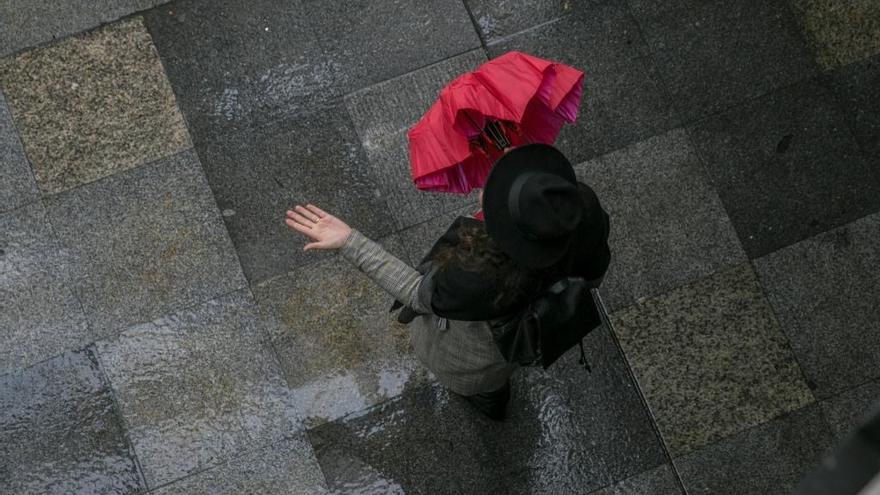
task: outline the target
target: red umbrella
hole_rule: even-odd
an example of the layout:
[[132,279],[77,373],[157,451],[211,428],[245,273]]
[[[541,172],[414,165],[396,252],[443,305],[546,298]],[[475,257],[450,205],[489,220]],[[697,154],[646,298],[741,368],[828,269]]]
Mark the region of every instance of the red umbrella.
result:
[[573,123],[576,118],[582,94],[583,73],[568,66],[514,51],[505,54],[484,64],[475,71],[460,76],[442,89],[438,99],[408,134],[413,179],[418,189],[466,194],[474,188],[482,187],[493,163],[508,147],[537,142],[553,144],[564,122]]

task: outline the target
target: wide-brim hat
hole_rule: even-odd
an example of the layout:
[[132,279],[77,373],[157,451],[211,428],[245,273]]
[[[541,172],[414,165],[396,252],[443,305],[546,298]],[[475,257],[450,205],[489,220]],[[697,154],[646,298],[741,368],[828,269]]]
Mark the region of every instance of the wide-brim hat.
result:
[[551,266],[562,258],[568,250],[577,230],[582,227],[584,204],[578,191],[576,175],[570,162],[561,152],[552,146],[544,144],[529,144],[510,150],[495,163],[487,179],[483,193],[483,209],[487,233],[509,257],[526,268],[543,268]]

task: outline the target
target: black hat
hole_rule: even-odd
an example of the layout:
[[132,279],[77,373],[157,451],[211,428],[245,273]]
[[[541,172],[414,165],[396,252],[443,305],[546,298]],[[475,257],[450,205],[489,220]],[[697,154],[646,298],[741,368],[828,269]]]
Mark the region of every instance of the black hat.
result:
[[483,206],[487,234],[516,262],[528,268],[545,268],[557,262],[564,256],[577,229],[581,227],[584,205],[578,190],[576,177],[572,166],[562,153],[552,146],[544,144],[530,144],[510,150],[496,162],[487,179],[483,194]]

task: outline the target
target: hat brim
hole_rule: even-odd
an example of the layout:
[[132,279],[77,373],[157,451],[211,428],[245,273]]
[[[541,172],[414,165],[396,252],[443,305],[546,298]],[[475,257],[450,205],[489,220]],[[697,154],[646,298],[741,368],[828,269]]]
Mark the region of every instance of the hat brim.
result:
[[576,185],[577,181],[572,165],[560,151],[549,145],[537,143],[519,147],[509,151],[494,164],[487,179],[483,194],[483,208],[487,233],[501,248],[507,254],[519,264],[528,268],[544,268],[550,266],[560,260],[566,252],[573,236],[559,240],[547,241],[530,240],[524,237],[513,220],[508,203],[509,192],[515,180],[523,174],[535,172],[552,173]]

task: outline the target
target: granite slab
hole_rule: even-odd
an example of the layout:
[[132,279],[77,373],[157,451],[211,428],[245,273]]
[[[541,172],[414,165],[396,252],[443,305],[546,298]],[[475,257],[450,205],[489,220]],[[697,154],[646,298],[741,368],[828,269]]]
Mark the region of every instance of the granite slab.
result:
[[195,153],[186,151],[155,163],[126,172],[53,197],[47,201],[47,212],[61,243],[71,253],[72,287],[81,303],[94,331],[108,337],[135,323],[148,321],[179,308],[191,306],[243,287],[246,283],[232,245],[226,232]]
[[276,120],[319,111],[339,96],[338,81],[342,67],[329,61],[321,50],[313,31],[313,24],[319,13],[306,11],[299,0],[280,2],[269,0],[257,0],[244,3],[233,0],[199,0],[174,2],[147,12],[145,18],[193,136],[193,140],[198,143],[215,136],[266,124]]
[[673,460],[688,494],[737,495],[779,495],[790,494],[799,481],[817,467],[833,445],[831,434],[816,404],[745,431],[686,456]]
[[880,163],[880,95],[876,89],[880,84],[880,55],[852,64],[829,74],[825,80],[837,98],[837,102],[843,107],[847,121],[862,149],[875,164]]
[[152,492],[158,495],[231,495],[247,493],[266,495],[315,495],[326,492],[326,482],[314,455],[312,447],[304,437],[300,434],[230,460],[218,466],[164,486]]
[[287,397],[287,389],[275,356],[265,341],[265,328],[260,324],[252,298],[245,289],[189,309],[176,312],[150,322],[130,327],[117,338],[96,342],[98,357],[111,382],[149,487],[153,488],[231,459],[241,452],[277,441],[296,429],[297,421],[296,413]]
[[150,162],[166,157],[191,146],[186,126],[151,39],[140,17],[134,17],[45,47],[0,60],[0,82],[20,133],[22,142],[33,167],[37,183],[44,193],[57,193]]
[[880,4],[871,0],[853,0],[843,3],[835,2],[831,0],[791,0],[792,9],[795,13],[814,51],[817,63],[826,70],[847,65],[858,60],[880,54]]
[[755,261],[754,265],[780,324],[817,396],[828,397],[880,376],[880,309],[876,303],[880,298],[880,278],[875,268],[880,260],[876,247],[880,239],[880,214],[874,214],[840,228],[818,235]]
[[594,492],[590,495],[684,495],[682,489],[672,466],[664,464],[658,467],[627,479],[610,487]]
[[723,270],[693,283],[647,300],[613,315],[613,324],[625,353],[672,456],[680,456],[809,404],[814,400],[784,336],[780,331],[772,311],[749,265],[745,264]]
[[[400,394],[405,388],[428,380],[429,375],[412,354],[408,331],[389,312],[393,299],[346,261],[337,256],[295,270],[257,285],[254,293],[297,409],[303,418],[303,424],[309,427],[350,414]],[[401,247],[386,244],[391,252],[403,258],[405,253]]]
[[690,122],[814,75],[817,71],[815,63],[786,2],[782,0],[746,0],[735,2],[724,2],[700,0],[681,0],[674,2],[655,2],[644,0],[634,2],[633,11],[678,111],[684,122]]
[[571,14],[592,9],[613,2],[613,0],[583,0],[579,1],[565,0],[516,0],[501,2],[482,0],[465,0],[483,40],[490,43],[500,39],[539,25],[552,22]]
[[446,59],[480,47],[480,41],[463,2],[458,0],[437,0],[427,3],[416,0],[396,0],[392,2],[375,2],[367,0],[303,0],[303,5],[308,13],[310,24],[329,60],[340,68],[343,75],[343,91],[347,93]]
[[835,396],[820,402],[823,415],[828,423],[835,438],[839,442],[846,438],[865,422],[873,412],[880,408],[880,381],[871,381]]
[[436,242],[448,229],[453,222],[460,216],[471,216],[479,210],[478,204],[473,204],[439,216],[401,231],[395,234],[400,240],[413,267],[417,267]]
[[395,226],[380,185],[384,179],[372,174],[358,136],[343,107],[339,105],[327,113],[280,120],[261,128],[215,138],[199,150],[206,174],[248,279],[252,284],[279,275],[316,258],[315,253],[303,253],[302,248],[308,242],[306,237],[289,229],[283,222],[286,210],[298,204],[311,203],[340,218],[369,236],[376,238],[389,234]]
[[466,402],[435,384],[407,389],[402,395],[366,411],[310,430],[308,434],[331,489],[345,492],[420,493],[585,493],[605,487],[661,465],[664,459],[659,443],[619,354],[605,329],[592,333],[587,340],[588,357],[594,365],[592,376],[577,364],[576,352],[563,357],[558,368],[548,373],[534,369],[523,370],[514,375],[512,387],[513,397],[506,422],[492,422],[470,408]]
[[402,229],[462,206],[474,199],[456,195],[427,192],[418,190],[413,183],[412,178],[406,133],[432,105],[444,86],[460,75],[473,70],[486,61],[485,54],[480,50],[474,50],[387,81],[362,89],[345,97],[345,103],[367,155],[372,174],[379,179],[379,186],[387,201],[396,229]]
[[860,154],[858,145],[847,125],[845,112],[835,104],[831,93],[815,82],[809,81],[785,88],[695,124],[688,130],[706,164],[707,170],[750,258],[756,258],[819,233],[844,224],[880,209],[880,170],[875,170]]
[[684,131],[675,130],[576,166],[577,178],[592,187],[611,218],[610,245],[613,257],[602,289],[607,303],[613,309],[631,305],[639,299],[664,292],[729,266],[745,261],[746,257],[720,201],[703,173],[702,166]]
[[26,157],[4,96],[0,90],[0,213],[10,210],[39,198],[39,193],[30,164]]
[[66,352],[27,368],[0,375],[0,492],[11,494],[38,493],[42,494],[97,493],[135,494],[143,492],[146,487],[109,386],[91,349]]
[[90,329],[80,304],[71,289],[72,256],[70,251],[60,246],[42,204],[37,202],[0,215],[0,342],[0,374],[41,361],[69,349],[81,349],[101,334]]

